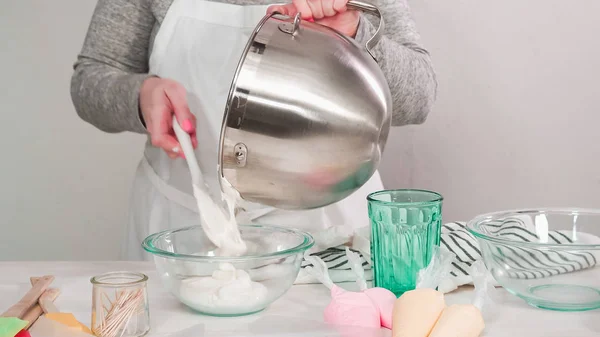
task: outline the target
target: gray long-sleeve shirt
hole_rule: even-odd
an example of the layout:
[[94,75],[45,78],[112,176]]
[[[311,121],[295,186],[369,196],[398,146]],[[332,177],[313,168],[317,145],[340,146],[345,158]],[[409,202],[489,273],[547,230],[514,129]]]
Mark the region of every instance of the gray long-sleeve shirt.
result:
[[[170,5],[173,0],[98,0],[82,49],[75,64],[71,84],[71,95],[76,110],[80,117],[103,131],[114,133],[126,131],[147,133],[139,115],[139,91],[142,83],[148,76],[148,61],[154,38]],[[424,123],[436,96],[437,83],[428,53],[419,45],[419,37],[406,0],[369,0],[380,8],[385,21],[384,36],[375,48],[374,53],[391,89],[393,101],[393,126]],[[362,15],[355,39],[363,45],[376,31],[377,19],[372,19],[367,15]],[[259,5],[282,2],[275,0],[212,0],[240,5],[251,4]]]

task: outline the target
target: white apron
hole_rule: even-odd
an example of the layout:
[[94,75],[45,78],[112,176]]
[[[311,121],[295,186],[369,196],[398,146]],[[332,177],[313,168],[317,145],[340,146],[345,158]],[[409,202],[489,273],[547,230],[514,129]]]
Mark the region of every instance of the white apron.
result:
[[[167,13],[155,38],[149,63],[150,73],[179,82],[186,88],[190,109],[197,119],[198,146],[196,153],[204,178],[212,192],[220,193],[217,177],[217,157],[220,128],[230,85],[238,62],[247,41],[258,22],[266,15],[267,5],[243,6],[200,0],[174,0]],[[170,159],[164,152],[147,142],[145,152],[137,170],[132,192],[129,224],[121,258],[129,260],[147,260],[152,257],[142,250],[140,244],[145,237],[153,233],[168,229],[200,224],[197,206],[192,194],[190,174],[184,158]],[[366,197],[370,192],[384,189],[377,171],[366,184],[350,196],[338,203],[319,209],[303,211],[287,211],[250,203],[243,206],[248,210],[239,216],[241,222],[253,222],[297,228],[312,233],[316,241],[315,250],[326,248],[352,241],[354,233],[360,228],[366,233],[364,227],[369,225]],[[366,253],[368,249],[368,239],[360,241],[364,247],[355,247]]]

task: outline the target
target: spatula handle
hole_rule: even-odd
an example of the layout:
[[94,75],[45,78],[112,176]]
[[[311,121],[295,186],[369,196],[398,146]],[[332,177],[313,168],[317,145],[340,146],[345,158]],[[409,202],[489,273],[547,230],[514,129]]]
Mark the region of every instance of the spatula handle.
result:
[[[44,313],[55,312],[59,312],[58,308],[54,304],[54,300],[60,295],[60,290],[56,288],[50,288],[45,291],[40,297],[38,303]],[[41,279],[39,277],[30,277],[30,282],[32,286]]]
[[24,316],[24,320],[28,321],[28,326],[27,324],[26,329],[28,329],[32,326],[38,321],[39,317],[46,313],[53,312],[58,312],[58,309],[54,306],[53,301],[57,298],[60,293],[60,290],[56,288],[49,288],[40,296],[39,303],[33,306]]
[[60,312],[58,308],[54,305],[53,298],[50,297],[44,298],[45,292],[40,299],[39,305],[40,305],[44,313],[55,313]]
[[22,297],[20,301],[15,304],[11,307],[5,312],[0,316],[4,317],[16,317],[22,319],[25,314],[30,308],[34,306],[40,297],[53,281],[55,276],[45,276],[40,278],[26,294]]
[[190,135],[182,129],[177,120],[175,115],[172,122],[174,131],[177,139],[180,144],[186,159],[190,172],[193,183],[198,186],[202,186],[203,180],[202,182],[201,170],[198,164],[194,151]]
[[36,304],[31,308],[23,315],[22,320],[26,321],[28,322],[24,329],[25,330],[29,329],[39,318],[39,317],[43,315],[43,311],[40,305]]

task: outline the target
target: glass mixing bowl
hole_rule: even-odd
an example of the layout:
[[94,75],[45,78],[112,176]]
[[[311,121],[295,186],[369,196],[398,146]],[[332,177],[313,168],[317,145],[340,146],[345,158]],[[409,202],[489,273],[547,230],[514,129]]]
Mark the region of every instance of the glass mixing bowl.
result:
[[241,236],[248,246],[248,254],[238,257],[227,257],[217,256],[217,247],[208,239],[201,226],[196,226],[160,232],[149,236],[142,242],[142,247],[153,256],[158,273],[164,285],[178,300],[200,313],[218,316],[239,316],[261,311],[284,294],[293,284],[299,272],[304,252],[313,246],[314,240],[309,234],[296,230],[272,226],[252,225],[239,225]]
[[511,293],[523,299],[531,305],[540,308],[564,311],[580,311],[600,308],[600,210],[588,210],[564,208],[507,211],[481,215],[470,221],[467,225],[468,230],[477,238],[485,264],[497,282]]

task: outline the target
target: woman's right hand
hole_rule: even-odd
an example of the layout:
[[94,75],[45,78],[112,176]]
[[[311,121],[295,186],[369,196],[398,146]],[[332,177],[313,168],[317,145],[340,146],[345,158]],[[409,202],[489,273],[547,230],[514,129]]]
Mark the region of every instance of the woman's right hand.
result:
[[183,152],[180,145],[177,140],[172,125],[172,116],[174,114],[183,130],[190,134],[194,148],[197,148],[196,125],[196,120],[189,108],[186,97],[186,90],[182,85],[175,81],[156,77],[150,77],[143,82],[140,91],[139,98],[140,110],[150,136],[152,144],[156,147],[162,148],[172,159],[178,156],[184,157]]

